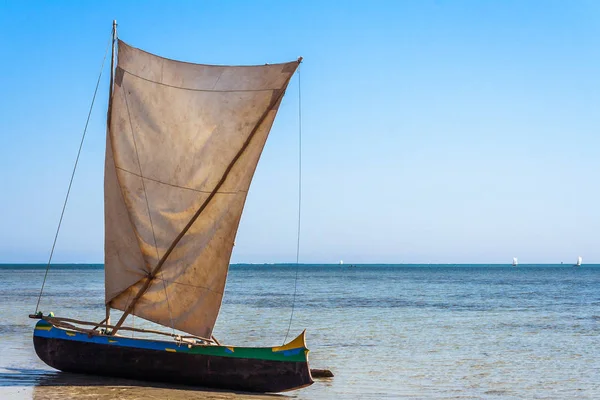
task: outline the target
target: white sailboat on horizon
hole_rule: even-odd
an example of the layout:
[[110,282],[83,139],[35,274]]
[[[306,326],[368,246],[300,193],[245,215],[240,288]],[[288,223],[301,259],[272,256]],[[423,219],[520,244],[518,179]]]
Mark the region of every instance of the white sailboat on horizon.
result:
[[513,268],[515,266],[518,266],[518,261],[516,257],[513,257],[512,264]]
[[582,261],[582,257],[580,256],[578,256],[576,264],[574,266],[578,267],[581,266]]

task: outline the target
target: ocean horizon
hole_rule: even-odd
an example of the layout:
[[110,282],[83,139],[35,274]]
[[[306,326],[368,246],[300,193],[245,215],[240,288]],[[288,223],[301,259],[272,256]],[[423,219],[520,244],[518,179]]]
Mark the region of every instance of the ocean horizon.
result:
[[[456,267],[461,268],[478,267],[503,268],[510,265],[512,268],[527,267],[538,267],[542,268],[553,267],[563,268],[575,265],[572,263],[520,263],[514,267],[509,263],[346,263],[342,264],[336,263],[257,263],[231,263],[229,268],[261,266],[280,267],[337,267],[341,268],[358,267]],[[104,263],[50,263],[50,269],[64,269],[85,268],[104,269]],[[0,269],[12,269],[16,268],[31,269],[47,269],[47,263],[0,263]],[[578,268],[596,268],[600,267],[600,263],[584,263]]]

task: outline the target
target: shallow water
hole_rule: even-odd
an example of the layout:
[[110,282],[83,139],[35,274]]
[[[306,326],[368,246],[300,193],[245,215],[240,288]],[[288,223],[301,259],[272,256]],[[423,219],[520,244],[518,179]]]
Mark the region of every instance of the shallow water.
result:
[[[600,392],[600,266],[538,266],[503,267],[499,266],[312,266],[300,266],[294,316],[288,341],[306,327],[311,367],[332,369],[335,378],[317,381],[312,387],[283,395],[300,399],[353,398],[519,399],[524,398],[577,399],[599,399]],[[0,356],[0,398],[64,399],[69,398],[241,398],[249,396],[222,392],[202,392],[134,382],[85,377],[55,372],[38,360],[33,349],[31,338],[34,321],[26,317],[34,310],[44,270],[0,266],[0,309],[4,318],[0,331],[3,347]],[[289,322],[296,266],[232,266],[215,335],[221,342],[234,345],[274,346],[283,343]],[[101,266],[69,266],[50,270],[40,309],[57,315],[93,320],[103,319],[103,271]],[[148,325],[136,317],[135,326]]]

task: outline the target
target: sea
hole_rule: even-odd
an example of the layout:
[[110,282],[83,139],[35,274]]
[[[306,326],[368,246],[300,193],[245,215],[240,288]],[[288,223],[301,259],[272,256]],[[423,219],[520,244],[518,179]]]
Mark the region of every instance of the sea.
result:
[[[266,398],[328,399],[600,399],[600,265],[521,265],[514,267],[506,265],[272,265],[231,265],[223,303],[214,333],[221,342],[240,346],[277,346],[306,330],[311,368],[331,369],[334,378],[318,379],[311,387]],[[45,265],[0,265],[0,399],[84,399],[203,398],[217,399],[264,398],[259,396],[194,388],[153,385],[132,381],[80,376],[54,371],[38,359],[32,345],[33,320],[27,318],[35,309],[45,272]],[[104,276],[103,265],[51,265],[39,309],[60,316],[99,321],[104,317]],[[136,317],[134,324],[143,328],[145,322]]]

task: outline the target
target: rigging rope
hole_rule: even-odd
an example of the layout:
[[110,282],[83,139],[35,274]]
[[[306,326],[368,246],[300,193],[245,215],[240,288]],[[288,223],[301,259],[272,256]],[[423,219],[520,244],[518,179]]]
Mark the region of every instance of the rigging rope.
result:
[[99,76],[96,85],[87,118],[74,166],[66,195],[61,214],[49,258],[40,292],[36,305],[35,314],[38,313],[39,306],[44,288],[51,262],[62,222],[69,196],[78,162],[86,134],[92,111],[98,89],[100,83],[103,70],[108,51],[114,38],[112,38],[113,32],[111,28],[111,38],[107,46],[102,62]]
[[302,119],[301,96],[301,73],[300,75],[301,63],[298,67],[298,122],[299,120],[298,129],[298,214],[297,231],[296,266],[294,286],[294,290],[291,313],[287,330],[283,343],[285,345],[290,331],[294,313],[297,288],[299,265],[300,240],[301,220],[301,206],[302,168]]

